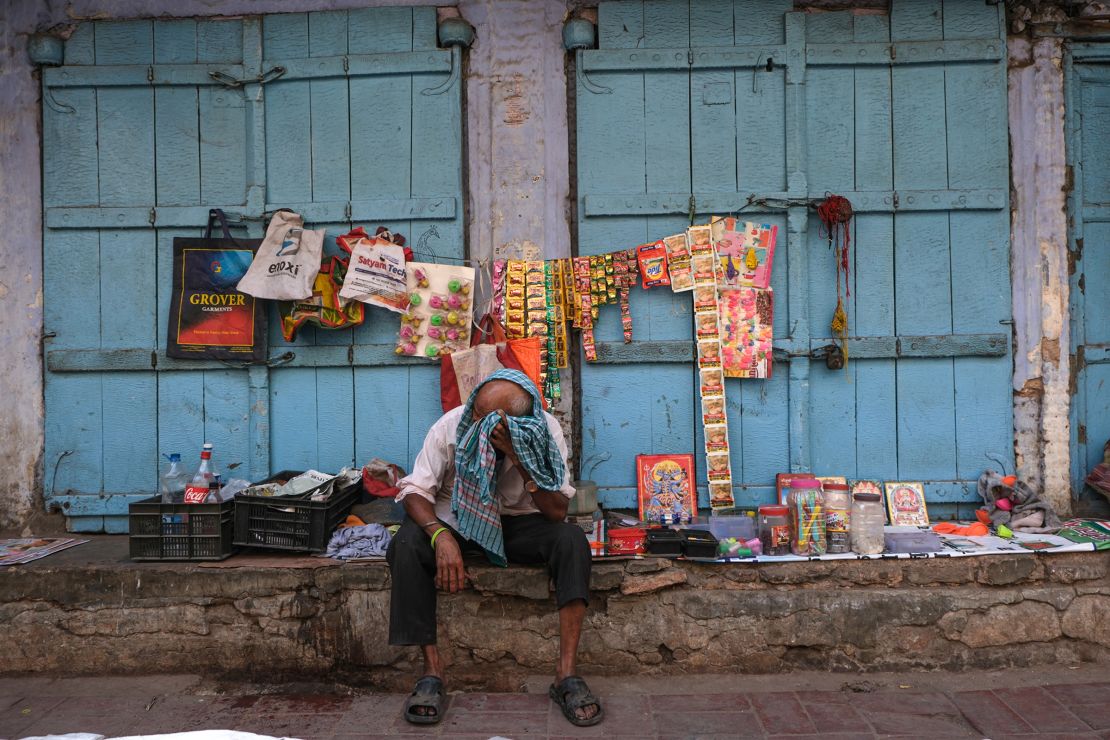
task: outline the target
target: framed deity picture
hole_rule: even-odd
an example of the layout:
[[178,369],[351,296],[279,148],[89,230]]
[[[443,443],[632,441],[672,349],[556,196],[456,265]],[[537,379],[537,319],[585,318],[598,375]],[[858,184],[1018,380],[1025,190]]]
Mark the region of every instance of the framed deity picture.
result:
[[886,501],[891,526],[928,526],[929,522],[926,505],[923,484],[919,482],[885,482]]
[[651,524],[692,522],[697,513],[697,500],[694,458],[693,454],[663,454],[659,455],[638,455],[636,459],[638,489],[639,517],[641,521]]

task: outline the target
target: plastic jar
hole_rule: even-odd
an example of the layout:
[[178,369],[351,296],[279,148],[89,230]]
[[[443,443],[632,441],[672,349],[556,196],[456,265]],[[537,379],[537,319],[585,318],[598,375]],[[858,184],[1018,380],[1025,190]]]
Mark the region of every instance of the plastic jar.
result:
[[852,500],[848,485],[837,483],[824,483],[823,488],[825,503],[825,513],[827,548],[827,553],[846,553],[851,550],[850,531],[850,521],[852,505]]
[[789,508],[784,505],[765,505],[758,508],[759,522],[759,537],[763,555],[790,555],[791,526],[790,528]]
[[789,493],[787,499],[792,525],[791,550],[795,555],[812,556],[825,554],[827,548],[824,498],[821,488],[821,481],[814,479],[795,479],[790,482]]
[[852,548],[857,554],[870,555],[882,554],[884,548],[884,535],[885,513],[883,509],[881,493],[854,493],[853,497],[851,517],[851,540]]

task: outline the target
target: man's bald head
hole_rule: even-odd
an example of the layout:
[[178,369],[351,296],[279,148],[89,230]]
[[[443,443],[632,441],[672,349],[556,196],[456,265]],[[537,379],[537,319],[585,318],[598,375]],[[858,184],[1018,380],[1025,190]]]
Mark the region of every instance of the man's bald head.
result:
[[509,380],[496,379],[488,382],[483,385],[476,396],[473,407],[473,414],[476,419],[480,419],[492,412],[500,410],[511,416],[524,416],[531,413],[533,401],[531,395],[519,385]]

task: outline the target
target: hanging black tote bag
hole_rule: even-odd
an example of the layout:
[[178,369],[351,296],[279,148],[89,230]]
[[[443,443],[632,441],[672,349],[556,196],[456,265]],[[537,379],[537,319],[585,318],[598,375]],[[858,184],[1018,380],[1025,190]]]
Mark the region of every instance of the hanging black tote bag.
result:
[[[168,326],[167,356],[172,358],[253,361],[265,361],[267,349],[266,318],[267,306],[251,296],[240,292],[235,288],[252,261],[261,239],[235,239],[230,233],[225,215],[220,209],[211,209],[204,238],[178,237],[173,242],[173,285]],[[212,237],[215,222],[221,225],[223,237]]]

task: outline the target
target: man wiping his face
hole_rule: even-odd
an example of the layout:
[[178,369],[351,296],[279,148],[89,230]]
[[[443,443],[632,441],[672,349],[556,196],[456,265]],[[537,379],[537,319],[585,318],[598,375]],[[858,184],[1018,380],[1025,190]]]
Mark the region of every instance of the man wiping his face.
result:
[[566,444],[558,421],[543,410],[538,390],[527,376],[515,370],[500,370],[474,389],[466,404],[445,414],[431,428],[410,474],[400,482],[398,498],[408,514],[386,553],[392,573],[390,645],[421,645],[425,671],[405,705],[405,718],[416,724],[434,724],[442,719],[445,709],[444,670],[437,647],[436,588],[453,594],[464,587],[463,554],[482,553],[492,564],[545,564],[555,583],[560,626],[560,657],[549,693],[571,723],[582,726],[595,724],[602,719],[601,704],[575,672],[577,649],[589,594],[591,555],[584,531],[564,521],[574,489],[570,484]]

